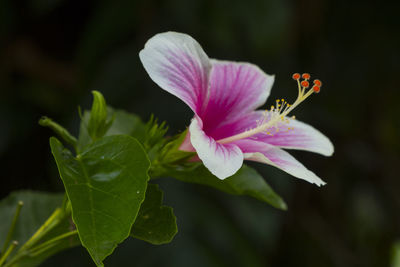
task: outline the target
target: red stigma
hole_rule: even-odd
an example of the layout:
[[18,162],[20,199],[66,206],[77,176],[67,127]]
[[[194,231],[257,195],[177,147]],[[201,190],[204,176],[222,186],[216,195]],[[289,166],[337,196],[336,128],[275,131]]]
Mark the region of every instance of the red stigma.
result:
[[319,93],[320,91],[320,87],[316,85],[315,84],[312,88],[315,93]]
[[292,76],[293,79],[296,80],[300,79],[300,74],[298,73],[294,73]]
[[304,81],[301,82],[301,86],[302,86],[306,88],[310,87],[309,86],[309,82],[304,80]]
[[316,79],[312,82],[317,86],[320,87],[322,86],[322,82],[320,80]]
[[303,73],[302,76],[302,78],[306,80],[310,79],[310,74],[307,73]]

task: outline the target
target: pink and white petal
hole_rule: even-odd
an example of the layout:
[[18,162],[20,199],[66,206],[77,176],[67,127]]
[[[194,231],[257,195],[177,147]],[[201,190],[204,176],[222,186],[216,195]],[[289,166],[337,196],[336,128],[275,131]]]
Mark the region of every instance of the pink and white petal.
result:
[[142,63],[147,72],[153,81],[158,84],[161,88],[176,96],[182,100],[196,113],[200,112],[203,107],[207,96],[209,75],[212,66],[210,60],[201,47],[198,42],[188,35],[174,32],[164,32],[156,35],[147,41],[143,50],[140,51],[139,56]]
[[248,113],[260,106],[264,104],[270,93],[274,80],[274,76],[265,73],[255,65],[248,63],[244,63],[225,61],[212,60],[212,69],[210,75],[210,86],[207,107],[204,113],[198,114],[204,120],[204,129],[207,133],[218,127],[224,122],[231,121]]
[[[299,178],[319,186],[327,184],[323,181],[319,177],[309,170],[292,156],[288,153],[280,148],[258,142],[258,148],[258,152],[249,153],[245,153],[245,159],[259,162],[268,164],[278,168],[290,174],[295,177]],[[257,144],[252,144],[256,146]]]
[[196,116],[192,121],[189,127],[190,135],[190,140],[198,155],[207,169],[218,178],[222,180],[236,173],[242,166],[244,157],[242,152],[238,146],[234,144],[223,145],[216,142],[213,138],[206,135],[202,128],[203,124],[200,118]]
[[238,134],[250,129],[256,127],[258,122],[263,118],[264,111],[253,111],[238,117],[233,120],[229,121],[224,121],[214,129],[206,133],[218,140]]
[[330,156],[334,153],[334,148],[332,142],[323,134],[319,131],[313,127],[303,122],[296,120],[290,119],[288,124],[282,123],[278,132],[273,132],[273,136],[264,134],[260,135],[257,135],[257,140],[276,146],[287,149],[291,149],[302,150],[313,152],[321,154],[325,156]]
[[334,147],[331,141],[323,134],[319,131],[313,127],[305,123],[301,122],[297,120],[292,120],[288,125],[292,129],[288,131],[282,131],[277,134],[273,136],[267,136],[263,139],[269,143],[283,148],[290,149],[304,150],[313,152],[321,154],[325,156],[331,156],[334,151]]
[[[270,131],[272,135],[261,133],[250,137],[250,139],[266,143],[286,149],[294,149],[308,151],[318,153],[327,156],[332,156],[334,149],[332,142],[322,133],[313,127],[303,122],[297,120],[289,119],[289,123],[280,123],[278,133],[273,128]],[[218,140],[235,135],[255,127],[267,117],[264,111],[256,111],[245,115],[234,121],[223,125],[213,131],[210,135]]]

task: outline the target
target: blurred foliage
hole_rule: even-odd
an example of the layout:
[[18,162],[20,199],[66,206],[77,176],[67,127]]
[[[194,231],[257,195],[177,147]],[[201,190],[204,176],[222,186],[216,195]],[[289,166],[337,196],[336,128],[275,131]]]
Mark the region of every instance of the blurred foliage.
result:
[[[296,86],[289,77],[294,72],[309,72],[323,81],[322,91],[296,111],[296,117],[311,124],[329,136],[335,144],[336,151],[332,159],[302,152],[292,153],[329,183],[322,189],[295,179],[271,167],[255,164],[259,172],[288,203],[289,211],[282,212],[252,200],[225,195],[210,189],[177,182],[169,179],[160,181],[167,205],[173,207],[178,220],[179,233],[171,244],[156,247],[132,240],[118,247],[115,254],[106,261],[106,266],[122,266],[134,255],[139,266],[187,266],[188,261],[193,266],[387,266],[391,263],[393,243],[400,238],[400,181],[398,171],[400,163],[400,122],[396,102],[400,95],[397,84],[397,76],[400,69],[398,2],[326,0],[321,1],[303,0],[254,0],[249,2],[236,0],[165,0],[131,1],[1,0],[0,5],[0,158],[2,169],[0,198],[17,189],[45,190],[52,192],[61,191],[62,187],[48,144],[49,130],[37,125],[38,119],[45,114],[78,133],[78,104],[88,109],[92,89],[102,92],[110,105],[136,113],[145,121],[152,113],[162,121],[166,120],[170,126],[169,133],[174,134],[185,129],[191,117],[191,111],[180,101],[158,88],[146,74],[138,58],[138,53],[148,38],[159,32],[173,30],[188,33],[200,42],[210,57],[255,63],[268,73],[277,74],[271,98],[296,97]],[[76,248],[51,258],[43,266],[91,266],[90,259],[82,249]]]
[[392,251],[391,265],[389,266],[394,267],[399,267],[400,265],[400,241],[397,241],[397,242],[393,244]]

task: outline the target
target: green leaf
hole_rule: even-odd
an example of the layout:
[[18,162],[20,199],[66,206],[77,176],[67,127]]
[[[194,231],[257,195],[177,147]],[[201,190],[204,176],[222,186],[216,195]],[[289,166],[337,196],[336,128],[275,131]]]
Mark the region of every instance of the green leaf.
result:
[[153,184],[149,184],[146,193],[145,201],[141,204],[140,210],[131,231],[131,236],[135,238],[143,240],[152,244],[156,244],[157,245],[171,242],[177,231],[176,218],[171,207],[162,205],[163,192],[158,187],[158,185]]
[[[136,138],[139,142],[143,143],[146,137],[146,126],[137,115],[131,114],[121,110],[115,110],[110,107],[109,106],[107,110],[108,116],[108,120],[112,120],[110,119],[113,118],[112,123],[104,134],[105,136],[120,135],[128,135]],[[81,119],[80,130],[78,142],[78,150],[81,151],[84,147],[93,142],[88,132],[88,126],[90,118],[90,111],[85,111]]]
[[80,154],[74,157],[70,151],[64,148],[60,142],[53,136],[50,140],[50,145],[72,207],[72,215],[82,243],[87,249],[97,266],[103,266],[102,261],[111,254],[117,245],[128,237],[133,224],[145,195],[148,178],[147,172],[150,164],[145,152],[136,139],[123,135],[116,135],[102,138],[86,147]]
[[245,165],[234,175],[223,180],[219,179],[212,174],[202,165],[202,164],[191,170],[187,170],[171,169],[166,172],[167,175],[182,181],[210,186],[230,194],[239,195],[247,195],[268,203],[279,209],[286,210],[287,206],[283,199],[276,193],[273,190],[266,182],[260,174],[259,174],[253,169]]
[[112,123],[112,119],[107,121],[107,106],[105,100],[103,96],[100,92],[96,91],[92,91],[94,97],[90,115],[90,117],[87,130],[88,130],[89,135],[93,140],[97,140],[99,138],[103,137],[106,132]]
[[[61,206],[63,198],[63,194],[59,194],[28,191],[18,191],[12,193],[0,202],[0,244],[3,244],[5,238],[10,226],[18,202],[22,201],[24,204],[22,208],[16,224],[12,240],[17,240],[19,244],[15,251],[17,251],[39,228],[43,224],[56,208]],[[44,253],[38,254],[36,248],[42,245],[47,241],[65,233],[71,232],[74,228],[73,224],[69,220],[69,216],[65,216],[60,223],[38,240],[33,247],[29,249],[12,262],[12,266],[36,266],[52,255],[62,250],[76,246],[80,244],[80,242],[76,235],[65,238],[53,243]],[[9,259],[12,260],[13,253]],[[11,263],[10,261],[6,266]]]
[[109,108],[110,112],[115,118],[111,126],[108,130],[105,135],[107,136],[118,135],[128,135],[133,137],[141,143],[143,143],[146,137],[146,125],[142,121],[139,116],[131,113],[126,112],[122,110],[113,110],[110,106]]

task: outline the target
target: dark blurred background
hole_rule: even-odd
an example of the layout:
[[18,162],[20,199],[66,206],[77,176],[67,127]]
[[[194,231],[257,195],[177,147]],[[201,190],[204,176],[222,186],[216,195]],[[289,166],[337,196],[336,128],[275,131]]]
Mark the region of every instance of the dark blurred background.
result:
[[[0,153],[1,175],[0,198],[14,190],[23,189],[62,191],[62,185],[49,149],[48,138],[54,133],[36,124],[41,115],[48,115],[77,135],[79,119],[77,107],[90,108],[92,89],[101,91],[110,105],[136,113],[146,121],[151,113],[170,124],[170,135],[184,130],[193,115],[186,105],[162,90],[148,77],[139,60],[138,53],[148,39],[157,33],[170,30],[188,33],[198,41],[211,58],[252,62],[276,77],[269,104],[276,98],[295,99],[297,85],[290,79],[293,72],[309,72],[324,83],[320,94],[311,98],[295,111],[296,117],[311,124],[330,137],[335,146],[335,154],[329,158],[306,152],[292,152],[296,157],[329,184],[321,188],[297,179],[269,166],[253,164],[265,178],[288,203],[289,209],[286,213],[247,197],[234,197],[208,188],[186,184],[171,179],[159,180],[161,187],[165,192],[165,202],[174,208],[178,221],[179,233],[170,245],[153,246],[137,240],[126,240],[106,261],[106,266],[384,266],[390,266],[394,246],[400,239],[400,179],[398,170],[400,165],[399,73],[400,69],[399,2],[327,0],[322,1],[258,0],[254,1],[228,0],[107,1],[47,0],[0,0]],[[62,253],[48,260],[43,266],[94,266],[85,250],[77,248]]]

